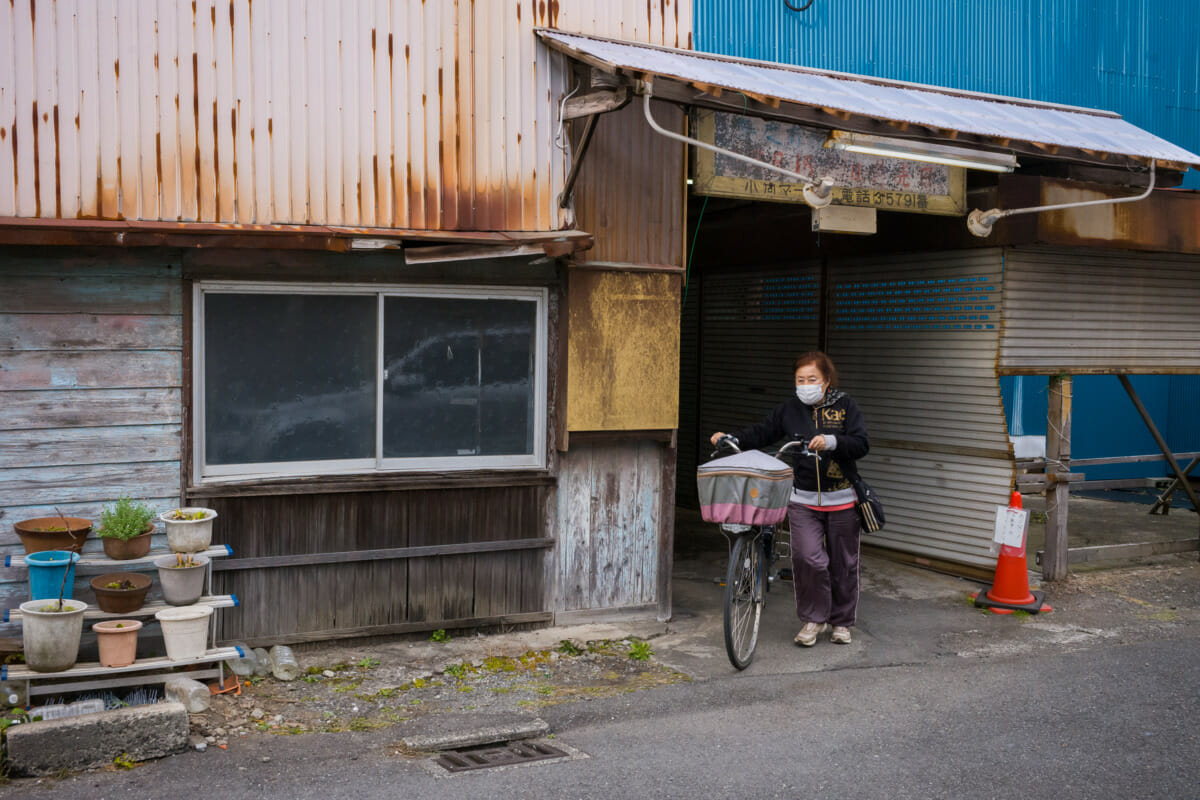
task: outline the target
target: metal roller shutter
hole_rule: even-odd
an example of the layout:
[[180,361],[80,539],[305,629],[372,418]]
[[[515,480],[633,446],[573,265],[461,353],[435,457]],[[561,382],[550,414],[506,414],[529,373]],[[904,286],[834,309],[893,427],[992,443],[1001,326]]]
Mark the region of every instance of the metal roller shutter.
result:
[[791,363],[799,353],[816,347],[819,340],[820,264],[812,262],[773,270],[705,275],[701,300],[699,443],[701,461],[706,460],[707,437],[714,431],[735,429],[760,420],[792,392]]
[[1006,319],[1000,347],[1000,373],[1005,374],[1110,373],[1185,374],[1200,372],[1200,257],[1087,249],[1010,248],[1005,251],[1004,309]]
[[866,541],[921,556],[986,567],[995,564],[990,551],[995,506],[1005,504],[1015,475],[995,367],[1001,327],[1001,251],[983,250],[896,256],[835,262],[830,265],[828,349],[841,375],[841,384],[862,406],[872,443],[871,454],[860,464],[861,472],[879,493],[889,517],[886,528]]

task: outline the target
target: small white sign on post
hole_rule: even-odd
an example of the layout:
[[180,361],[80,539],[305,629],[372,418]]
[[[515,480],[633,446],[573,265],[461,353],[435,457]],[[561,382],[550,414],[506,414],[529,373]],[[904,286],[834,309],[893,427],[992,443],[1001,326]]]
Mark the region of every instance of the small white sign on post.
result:
[[1019,548],[1024,546],[1029,514],[1027,510],[1008,507],[998,506],[996,513],[994,540],[998,545]]

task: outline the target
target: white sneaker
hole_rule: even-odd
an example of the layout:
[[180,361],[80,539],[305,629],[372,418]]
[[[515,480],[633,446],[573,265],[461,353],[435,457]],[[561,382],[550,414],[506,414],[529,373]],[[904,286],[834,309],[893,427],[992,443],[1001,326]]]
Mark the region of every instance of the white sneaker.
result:
[[834,626],[830,638],[832,642],[840,644],[850,644],[852,640],[850,629],[844,626]]
[[820,634],[829,629],[829,625],[825,623],[807,622],[795,637],[794,642],[798,645],[808,647],[814,646]]

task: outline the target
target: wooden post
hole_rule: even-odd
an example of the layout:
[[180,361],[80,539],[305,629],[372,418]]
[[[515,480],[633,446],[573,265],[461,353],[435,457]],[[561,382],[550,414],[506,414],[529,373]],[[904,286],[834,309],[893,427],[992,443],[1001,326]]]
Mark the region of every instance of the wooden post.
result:
[[658,540],[658,562],[657,587],[658,602],[657,619],[661,622],[669,622],[673,616],[672,599],[672,581],[676,491],[677,447],[677,431],[672,434],[672,440],[663,450],[660,522]]
[[1043,581],[1065,580],[1068,570],[1068,548],[1067,539],[1069,482],[1054,480],[1055,475],[1062,474],[1064,478],[1070,472],[1072,399],[1073,384],[1071,375],[1058,375],[1050,377],[1047,424],[1046,462],[1047,488],[1047,517],[1042,570]]

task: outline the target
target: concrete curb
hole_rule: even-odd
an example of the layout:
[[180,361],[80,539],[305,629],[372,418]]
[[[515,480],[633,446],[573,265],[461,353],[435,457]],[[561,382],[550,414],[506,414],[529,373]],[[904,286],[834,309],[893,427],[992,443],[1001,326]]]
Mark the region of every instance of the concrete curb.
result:
[[403,738],[400,742],[409,750],[425,752],[434,752],[495,743],[540,737],[549,733],[551,727],[542,719],[534,719],[510,724],[476,728],[434,734],[416,735]]
[[188,744],[189,720],[186,708],[180,703],[168,702],[53,720],[38,721],[14,726],[6,733],[9,762],[14,772],[30,775],[54,774],[64,769],[76,770],[107,765],[123,755],[136,762],[184,751]]

